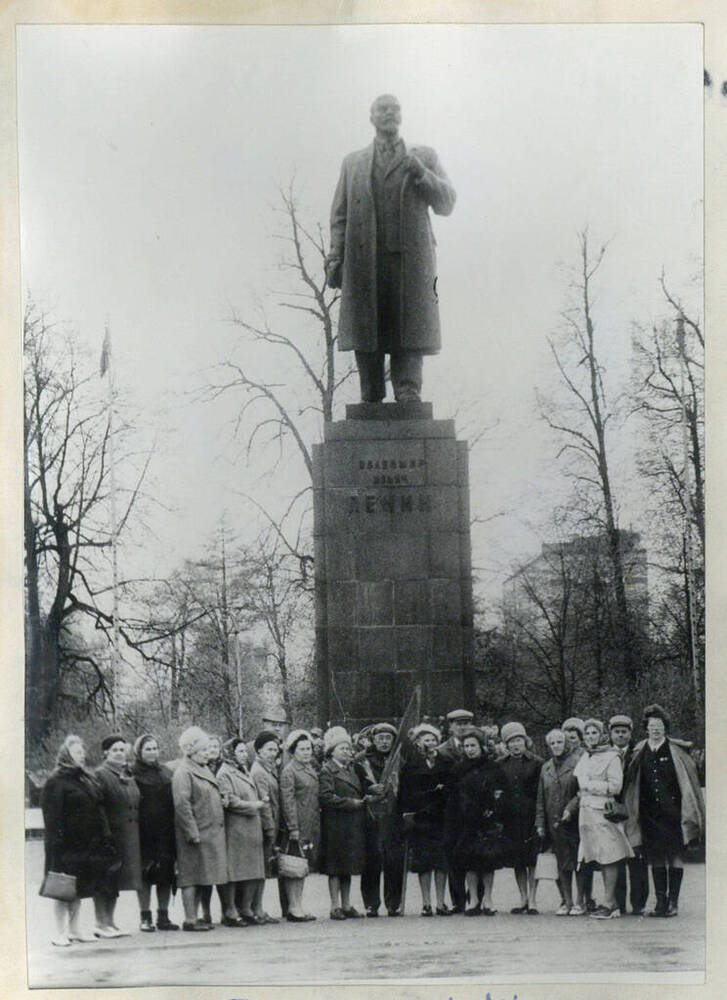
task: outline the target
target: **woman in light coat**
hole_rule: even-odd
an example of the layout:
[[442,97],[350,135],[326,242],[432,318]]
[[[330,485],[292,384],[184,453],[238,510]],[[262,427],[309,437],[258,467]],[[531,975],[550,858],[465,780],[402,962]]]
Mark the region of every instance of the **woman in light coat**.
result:
[[231,913],[234,909],[243,925],[251,925],[259,922],[252,909],[256,891],[264,880],[263,834],[261,812],[265,804],[260,797],[254,781],[247,767],[247,748],[242,737],[235,737],[222,745],[222,764],[216,775],[220,792],[224,799],[227,861],[227,904]]
[[[282,815],[288,831],[288,851],[294,850],[305,855],[312,870],[317,870],[320,844],[319,781],[318,775],[312,763],[313,750],[310,734],[303,730],[293,730],[286,739],[285,748],[291,758],[282,770],[280,780],[280,791]],[[316,919],[313,915],[305,912],[302,905],[304,879],[285,878],[288,901],[287,921],[299,922]]]
[[95,776],[101,790],[101,801],[107,816],[112,836],[120,862],[114,883],[109,885],[108,892],[97,893],[94,897],[97,925],[96,934],[103,937],[120,936],[125,933],[119,930],[114,921],[115,910],[119,891],[138,890],[142,885],[139,821],[140,792],[127,764],[129,746],[123,736],[116,734],[107,737],[102,741],[103,763],[96,769]]
[[579,842],[578,821],[578,783],[574,770],[581,755],[567,750],[565,733],[560,729],[553,729],[544,737],[552,756],[541,768],[538,786],[535,823],[537,832],[542,841],[549,840],[557,861],[559,884],[563,900],[556,914],[577,916],[585,914],[583,872],[576,872],[576,900],[574,904],[572,891],[573,873],[577,871]]
[[[184,931],[207,931],[212,929],[212,923],[204,918],[196,918],[200,903],[201,887],[217,885],[222,899],[226,899],[227,866],[223,801],[215,776],[206,766],[209,742],[207,734],[198,727],[194,726],[184,731],[178,741],[183,755],[173,774],[172,789],[175,811],[175,827],[177,854],[178,882],[181,889],[185,916],[183,927]],[[237,915],[228,908],[222,917],[237,925]]]
[[[273,878],[274,873],[272,864],[276,847],[279,840],[281,824],[280,811],[280,793],[277,763],[280,750],[280,744],[277,734],[271,730],[263,730],[258,734],[253,743],[255,758],[250,770],[260,798],[265,804],[261,812],[263,835],[263,851],[265,863],[265,878]],[[263,903],[263,895],[265,884],[263,879],[253,900],[253,911],[261,923],[276,923],[279,922],[265,911]]]
[[612,746],[600,744],[605,728],[599,720],[587,719],[584,726],[585,751],[573,770],[579,786],[579,831],[580,837],[579,858],[582,863],[599,865],[602,874],[606,901],[589,915],[599,919],[608,919],[621,916],[615,897],[619,861],[634,855],[624,832],[623,823],[612,823],[606,818],[605,807],[621,791],[623,778],[620,754]]

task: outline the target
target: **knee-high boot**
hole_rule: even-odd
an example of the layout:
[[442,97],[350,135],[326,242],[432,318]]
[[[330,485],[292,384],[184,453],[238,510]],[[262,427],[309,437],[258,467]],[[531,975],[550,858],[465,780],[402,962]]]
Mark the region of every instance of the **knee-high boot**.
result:
[[656,896],[656,904],[654,909],[650,912],[649,916],[656,917],[662,917],[666,916],[668,908],[667,895],[667,870],[665,866],[652,866],[652,875]]

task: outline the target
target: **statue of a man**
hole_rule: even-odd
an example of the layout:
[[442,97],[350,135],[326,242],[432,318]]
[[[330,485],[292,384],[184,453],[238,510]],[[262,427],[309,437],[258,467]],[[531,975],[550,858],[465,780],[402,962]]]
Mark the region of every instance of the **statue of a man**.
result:
[[339,350],[355,350],[363,402],[380,402],[386,395],[384,372],[385,354],[389,354],[391,379],[397,402],[420,400],[423,355],[439,353],[441,344],[437,289],[435,245],[428,208],[440,215],[450,215],[457,197],[433,149],[425,146],[408,147],[400,136],[401,110],[397,98],[387,94],[376,98],[371,107],[370,119],[375,129],[374,142],[366,148],[349,154],[344,160],[331,211],[331,248],[325,265],[328,286],[342,289],[338,333]]

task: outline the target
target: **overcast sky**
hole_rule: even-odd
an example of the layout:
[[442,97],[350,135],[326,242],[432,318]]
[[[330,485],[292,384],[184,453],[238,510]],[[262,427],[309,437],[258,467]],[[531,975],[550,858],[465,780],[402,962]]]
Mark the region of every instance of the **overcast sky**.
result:
[[[150,515],[157,541],[127,559],[154,572],[166,571],[194,550],[226,508],[242,534],[249,515],[233,491],[295,493],[300,469],[292,460],[268,486],[252,480],[225,428],[237,404],[201,408],[184,395],[201,383],[203,370],[230,354],[235,332],[226,321],[232,305],[252,316],[253,301],[280,290],[284,279],[276,269],[276,188],[294,176],[307,217],[326,223],[342,157],[370,142],[369,104],[381,92],[394,92],[402,104],[404,138],[435,147],[459,197],[452,216],[435,220],[444,351],[425,363],[424,398],[433,400],[437,418],[461,409],[474,424],[499,424],[471,455],[472,504],[481,517],[508,512],[474,529],[475,557],[484,585],[498,587],[513,559],[536,553],[541,542],[542,518],[555,488],[553,448],[536,416],[533,390],[551,380],[547,343],[567,298],[567,267],[577,261],[577,232],[588,225],[594,241],[612,240],[598,280],[596,311],[601,356],[615,392],[628,369],[632,320],[648,323],[666,314],[657,280],[663,268],[672,288],[701,316],[700,292],[693,282],[702,265],[702,41],[699,25],[633,25],[370,27],[128,27],[22,26],[17,34],[23,287],[75,328],[94,351],[100,351],[104,321],[110,318],[119,383],[132,391],[147,420],[160,428],[163,445],[154,463],[154,482],[176,509]],[[621,447],[616,472],[623,489],[622,524],[641,527],[629,449]],[[248,357],[263,372],[265,357]]]

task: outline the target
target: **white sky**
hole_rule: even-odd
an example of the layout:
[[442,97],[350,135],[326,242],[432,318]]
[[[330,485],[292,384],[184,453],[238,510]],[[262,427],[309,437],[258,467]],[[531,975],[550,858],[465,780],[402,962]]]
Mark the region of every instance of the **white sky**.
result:
[[[471,456],[472,507],[484,517],[504,509],[510,513],[474,529],[473,540],[482,583],[496,592],[513,559],[535,553],[543,539],[537,527],[556,489],[552,447],[535,413],[534,388],[551,380],[546,337],[556,331],[568,284],[562,265],[577,262],[577,233],[587,223],[595,241],[613,240],[598,281],[596,313],[602,356],[615,390],[628,369],[632,320],[647,322],[666,313],[657,281],[663,267],[671,287],[701,316],[701,298],[692,281],[702,266],[702,36],[697,24],[537,26],[231,27],[23,26],[18,31],[19,130],[23,284],[99,352],[105,317],[111,318],[118,382],[131,389],[147,420],[162,431],[163,448],[153,464],[156,487],[176,511],[150,513],[156,539],[126,560],[153,573],[166,571],[195,550],[226,508],[243,533],[249,515],[232,490],[256,491],[259,497],[296,492],[300,469],[291,461],[271,484],[261,484],[235,455],[225,425],[235,405],[200,408],[183,395],[201,382],[201,371],[229,353],[234,333],[226,320],[231,304],[252,317],[251,296],[281,289],[273,211],[277,186],[296,174],[299,196],[309,217],[325,223],[343,155],[370,142],[369,105],[377,93],[394,92],[402,102],[404,138],[434,146],[459,195],[453,215],[435,221],[444,352],[425,364],[425,393],[440,418],[463,406],[471,419],[500,425]],[[623,483],[622,524],[641,527],[628,447],[620,449],[616,487]]]

